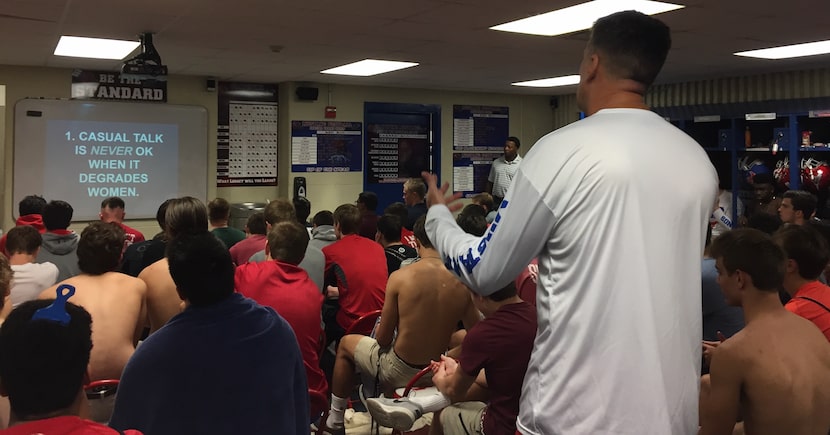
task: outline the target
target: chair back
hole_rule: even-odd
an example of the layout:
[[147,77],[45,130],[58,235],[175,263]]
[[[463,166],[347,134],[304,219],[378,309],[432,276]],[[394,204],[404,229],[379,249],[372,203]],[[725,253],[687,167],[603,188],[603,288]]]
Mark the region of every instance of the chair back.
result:
[[344,335],[353,334],[360,334],[369,336],[373,336],[374,330],[381,314],[381,310],[374,310],[361,316],[352,323],[346,330]]

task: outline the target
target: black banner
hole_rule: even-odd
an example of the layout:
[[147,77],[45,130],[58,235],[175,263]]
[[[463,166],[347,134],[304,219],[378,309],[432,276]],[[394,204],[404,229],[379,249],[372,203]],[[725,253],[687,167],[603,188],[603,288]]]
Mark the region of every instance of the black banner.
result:
[[74,70],[72,74],[71,97],[77,99],[88,99],[134,101],[167,102],[167,80],[124,78],[117,72],[81,70]]

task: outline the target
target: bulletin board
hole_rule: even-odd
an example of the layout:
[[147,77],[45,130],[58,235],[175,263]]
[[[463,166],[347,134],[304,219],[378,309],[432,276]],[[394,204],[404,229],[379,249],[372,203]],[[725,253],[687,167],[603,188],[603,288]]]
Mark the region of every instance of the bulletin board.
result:
[[485,151],[502,152],[505,140],[509,135],[509,107],[500,106],[453,105],[453,151],[480,152]]
[[362,140],[362,122],[316,121],[292,121],[291,138],[291,161],[292,172],[362,172],[361,150]]

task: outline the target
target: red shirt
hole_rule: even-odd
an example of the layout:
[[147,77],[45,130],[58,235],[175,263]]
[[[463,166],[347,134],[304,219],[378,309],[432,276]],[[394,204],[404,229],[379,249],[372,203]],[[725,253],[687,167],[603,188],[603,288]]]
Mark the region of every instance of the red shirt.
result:
[[235,244],[231,247],[229,251],[233,260],[236,265],[242,265],[247,263],[251,256],[264,249],[265,249],[267,240],[266,235],[259,234],[255,234]]
[[356,234],[349,234],[322,249],[325,256],[325,274],[327,282],[335,281],[339,290],[339,302],[340,308],[336,317],[338,323],[343,329],[347,329],[350,324],[359,317],[374,310],[382,309],[385,296],[385,290],[387,279],[386,255],[380,244]]
[[[120,432],[101,424],[88,420],[84,420],[76,416],[62,416],[28,422],[15,425],[5,430],[0,430],[0,434],[5,435],[118,435]],[[141,435],[142,433],[136,430],[127,430],[120,433],[128,435]]]
[[137,243],[145,241],[144,235],[140,232],[122,223],[114,222],[122,228],[125,232],[125,248],[129,246],[134,243]]
[[328,388],[325,376],[320,367],[319,359],[320,341],[322,332],[321,317],[323,298],[318,286],[311,280],[305,270],[295,265],[271,260],[258,263],[247,263],[235,268],[235,287],[236,291],[264,306],[271,307],[289,323],[297,339],[304,362],[309,389],[325,392]]
[[403,244],[417,249],[416,240],[413,231],[409,230],[402,226],[401,235],[401,243]]
[[[785,308],[791,312],[809,320],[817,326],[830,342],[830,312],[825,307],[830,308],[830,287],[817,281],[813,281],[804,285],[796,291],[791,300],[786,303]],[[815,302],[814,300],[825,306],[823,307]],[[812,299],[813,301],[804,298]]]
[[[36,228],[39,232],[41,234],[45,233],[46,230],[43,223],[41,214],[30,214],[28,215],[24,215],[20,217],[16,221],[16,226],[28,225]],[[3,234],[0,238],[0,253],[2,253],[8,257],[10,255],[6,250],[6,245],[7,235]]]

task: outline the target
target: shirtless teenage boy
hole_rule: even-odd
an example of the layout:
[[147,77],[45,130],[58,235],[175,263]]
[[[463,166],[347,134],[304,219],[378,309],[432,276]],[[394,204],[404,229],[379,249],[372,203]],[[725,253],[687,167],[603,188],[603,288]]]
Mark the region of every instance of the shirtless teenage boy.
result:
[[77,248],[78,260],[81,273],[43,291],[40,295],[39,299],[55,299],[57,286],[61,284],[69,284],[75,287],[75,293],[71,302],[84,307],[93,318],[92,337],[94,345],[90,358],[89,373],[91,381],[105,379],[119,379],[123,369],[134,350],[146,321],[145,301],[146,293],[146,285],[141,280],[115,271],[119,264],[123,247],[124,231],[113,223],[92,222],[83,231]]
[[785,255],[767,234],[751,229],[738,229],[723,234],[712,243],[710,254],[716,261],[718,281],[729,304],[743,306],[746,324],[745,328],[712,350],[710,377],[703,377],[701,396],[701,434],[732,434],[739,414],[743,417],[743,430],[748,434],[827,434],[830,425],[830,345],[813,323],[783,309],[776,290],[782,286],[785,268]]
[[[395,272],[388,279],[385,300],[375,339],[359,335],[346,335],[340,342],[333,376],[331,409],[326,424],[327,432],[334,434],[343,428],[343,415],[347,399],[352,391],[355,368],[365,376],[378,378],[381,387],[386,390],[404,386],[409,379],[447,350],[450,337],[455,330],[459,320],[463,320],[465,328],[471,328],[479,319],[467,288],[449,271],[427,237],[422,216],[415,224],[414,231],[421,260]],[[392,348],[394,328],[397,328],[397,337]]]

